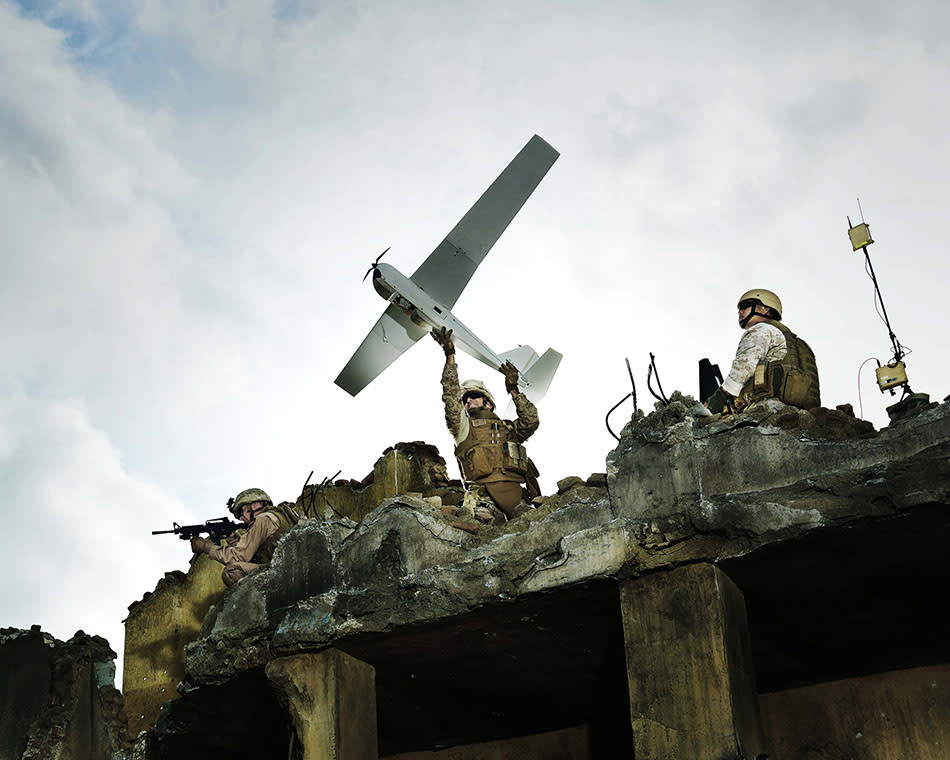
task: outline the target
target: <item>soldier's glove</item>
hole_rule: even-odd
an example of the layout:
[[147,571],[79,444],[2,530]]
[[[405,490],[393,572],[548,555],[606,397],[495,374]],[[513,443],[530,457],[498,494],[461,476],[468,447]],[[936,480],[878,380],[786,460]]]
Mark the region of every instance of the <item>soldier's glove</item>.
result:
[[514,391],[518,391],[518,387],[519,371],[510,361],[506,361],[498,370],[505,376],[505,383],[506,391],[510,393]]
[[452,333],[454,332],[443,327],[439,330],[433,330],[431,334],[434,340],[442,347],[446,357],[453,355],[455,352],[455,348],[452,339]]
[[714,414],[721,414],[726,407],[731,405],[733,397],[729,394],[720,386],[709,398],[706,403],[706,407]]
[[191,548],[194,553],[208,553],[214,545],[213,542],[206,538],[197,536],[191,538]]

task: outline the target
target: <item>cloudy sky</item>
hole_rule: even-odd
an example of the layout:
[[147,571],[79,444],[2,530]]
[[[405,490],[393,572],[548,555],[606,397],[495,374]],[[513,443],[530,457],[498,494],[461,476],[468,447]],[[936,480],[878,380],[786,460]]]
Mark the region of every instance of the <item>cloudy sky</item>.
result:
[[[454,312],[497,351],[523,343],[560,349],[565,360],[541,409],[542,425],[529,447],[548,493],[563,476],[601,471],[612,443],[603,416],[629,389],[623,357],[632,360],[643,406],[648,352],[656,353],[663,389],[696,392],[696,360],[707,355],[726,369],[739,336],[733,307],[748,287],[771,287],[784,298],[786,323],[810,342],[819,360],[824,404],[858,403],[858,368],[869,356],[887,360],[890,347],[860,255],[849,249],[846,216],[858,219],[857,196],[877,242],[870,250],[893,327],[913,353],[907,360],[912,386],[940,401],[948,392],[946,243],[940,235],[950,171],[948,81],[950,6],[941,2],[754,3],[750,2],[309,2],[305,0],[0,0],[0,471],[5,521],[0,544],[8,568],[0,582],[0,626],[41,626],[62,638],[83,627],[121,650],[125,610],[168,570],[187,568],[187,545],[150,530],[222,515],[227,497],[248,486],[264,487],[275,500],[294,500],[309,472],[362,479],[387,445],[421,438],[451,454],[439,401],[440,350],[426,339],[355,399],[332,382],[385,305],[361,278],[371,260],[389,245],[388,263],[411,274],[534,132],[562,155],[474,277]],[[875,390],[871,361],[860,377],[865,417],[883,427],[890,398]],[[493,374],[463,355],[462,376]],[[501,375],[487,378],[502,393]]]

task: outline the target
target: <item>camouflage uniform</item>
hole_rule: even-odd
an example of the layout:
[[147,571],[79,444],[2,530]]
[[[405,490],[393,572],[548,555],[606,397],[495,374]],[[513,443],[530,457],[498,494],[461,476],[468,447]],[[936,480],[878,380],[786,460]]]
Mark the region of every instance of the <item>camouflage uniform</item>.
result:
[[763,361],[771,362],[783,359],[788,351],[784,334],[770,322],[762,321],[746,329],[739,343],[733,363],[728,375],[722,384],[722,388],[732,396],[737,397],[746,383],[753,375],[757,364]]
[[[767,320],[757,323],[746,329],[740,341],[730,370],[722,385],[723,390],[736,398],[735,407],[740,409],[762,398],[777,397],[786,403],[806,409],[820,406],[819,379],[813,353],[807,343],[779,321]],[[768,375],[760,387],[755,387],[754,377],[759,364],[768,369]]]
[[227,587],[232,585],[260,566],[270,562],[278,538],[286,532],[296,521],[283,507],[269,507],[257,513],[253,523],[234,544],[222,547],[218,546],[211,547],[207,552],[211,558],[225,565],[221,575]]
[[[495,459],[503,462],[503,447],[506,441],[512,442],[524,463],[518,467],[524,470],[523,474],[499,467],[493,467],[491,472],[481,475],[472,482],[476,489],[484,488],[488,495],[509,518],[515,516],[517,506],[523,501],[522,483],[529,482],[535,491],[537,471],[524,453],[520,444],[532,435],[539,427],[539,419],[536,407],[523,393],[517,393],[512,397],[517,411],[517,420],[500,420],[493,411],[475,409],[470,417],[462,404],[457,365],[453,362],[445,361],[442,377],[442,397],[444,405],[446,424],[455,441],[457,457],[475,447],[492,450]],[[499,438],[498,442],[477,441],[475,426],[482,422],[498,421],[499,425],[494,425]],[[470,472],[466,472],[466,464],[460,460],[464,478],[471,481]]]

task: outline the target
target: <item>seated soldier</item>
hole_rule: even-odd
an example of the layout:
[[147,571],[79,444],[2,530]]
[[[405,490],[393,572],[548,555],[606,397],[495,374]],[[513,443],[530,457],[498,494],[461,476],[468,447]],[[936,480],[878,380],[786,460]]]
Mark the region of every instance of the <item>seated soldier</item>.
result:
[[782,304],[776,293],[763,289],[746,291],[740,298],[737,306],[739,324],[745,331],[740,341],[728,377],[705,404],[712,413],[718,414],[726,410],[739,411],[756,401],[774,396],[787,404],[806,410],[820,406],[819,378],[814,354],[808,344],[782,323]]
[[[483,383],[476,380],[468,380],[460,386],[451,329],[432,332],[434,338],[443,348],[446,358],[442,376],[443,397],[446,423],[456,442],[455,453],[470,491],[493,503],[510,519],[528,509],[524,501],[540,495],[537,479],[537,471],[521,444],[537,430],[539,422],[536,406],[518,389],[518,370],[508,361],[499,369],[505,376],[506,390],[510,393],[517,411],[517,420],[502,420],[496,415],[494,399]],[[527,484],[527,493],[521,487]]]
[[231,506],[231,512],[249,527],[245,530],[240,530],[227,539],[227,546],[221,546],[204,537],[191,538],[191,548],[196,553],[206,553],[213,559],[225,565],[221,576],[227,586],[231,586],[253,570],[270,562],[278,538],[293,526],[300,519],[292,507],[283,505],[274,507],[270,498],[262,489],[251,488],[239,493]]

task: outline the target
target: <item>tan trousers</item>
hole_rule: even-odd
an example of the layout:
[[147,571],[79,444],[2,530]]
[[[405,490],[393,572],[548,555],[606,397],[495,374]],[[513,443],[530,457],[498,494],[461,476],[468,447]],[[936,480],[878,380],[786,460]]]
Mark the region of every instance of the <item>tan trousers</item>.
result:
[[522,504],[523,498],[523,492],[521,484],[516,482],[504,481],[492,483],[482,484],[492,499],[507,517],[511,519],[521,512],[517,508]]
[[222,572],[222,579],[226,586],[230,587],[261,565],[248,562],[232,562],[226,564]]

